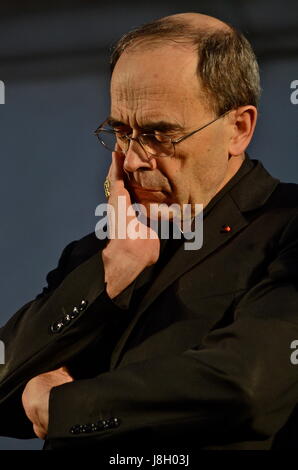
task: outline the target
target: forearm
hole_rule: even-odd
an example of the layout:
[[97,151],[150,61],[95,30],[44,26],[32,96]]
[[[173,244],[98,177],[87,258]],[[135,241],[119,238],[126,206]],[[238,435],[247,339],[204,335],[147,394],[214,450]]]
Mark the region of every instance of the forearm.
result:
[[[159,254],[159,241],[157,245],[156,254],[150,252],[150,246],[146,254],[146,240],[143,241],[143,246],[140,254],[139,240],[111,240],[102,252],[102,258],[105,274],[106,289],[109,296],[112,299],[119,294],[131,284],[146,267],[157,261]],[[151,240],[147,240],[149,243],[151,246]]]
[[143,269],[142,268],[133,257],[130,257],[121,252],[120,256],[110,256],[109,252],[103,250],[102,254],[103,260],[105,267],[105,274],[106,290],[110,298],[112,299],[125,290],[137,277]]
[[[247,439],[254,433],[249,425],[253,414],[251,397],[245,383],[241,383],[241,377],[225,376],[223,371],[215,371],[192,355],[187,353],[174,357],[161,358],[128,366],[120,370],[104,374],[94,379],[54,388],[50,396],[50,417],[48,438],[54,448],[78,446],[92,446],[128,442],[130,434],[151,440],[162,445],[170,439],[177,443],[187,437],[196,436],[197,446],[214,444],[216,440],[233,442],[240,438]],[[105,429],[102,420],[108,421],[115,417],[119,425],[115,427],[111,426]],[[98,427],[92,432],[92,424]]]
[[[69,363],[79,376],[81,368],[76,366],[76,358],[81,356],[94,343],[101,345],[101,356],[96,367],[97,371],[106,367],[112,344],[107,344],[107,340],[112,342],[117,340],[115,332],[121,327],[123,318],[119,317],[119,311],[106,294],[101,261],[99,251],[76,268],[65,277],[56,288],[28,303],[15,314],[0,331],[0,339],[5,343],[5,364],[0,366],[0,434],[5,435],[12,435],[19,436],[20,432],[26,435],[29,429],[27,420],[21,405],[21,399],[22,391],[29,380],[37,375],[60,367]],[[14,425],[9,421],[10,416],[14,416]],[[62,321],[63,325],[60,329],[55,327]],[[71,315],[71,319],[66,319],[66,315]],[[90,372],[87,366],[85,373]],[[85,308],[81,308],[83,300]],[[72,316],[73,308],[77,308]]]
[[[244,318],[225,328],[215,330],[208,335],[200,347],[187,350],[182,354],[154,357],[145,361],[134,362],[86,381],[80,381],[53,389],[50,398],[50,408],[49,437],[54,447],[90,446],[108,443],[124,442],[132,434],[139,436],[151,436],[162,444],[170,436],[177,442],[196,436],[197,446],[201,446],[268,439],[284,425],[296,403],[298,390],[297,372],[289,360],[289,345],[293,336],[298,336],[298,325],[287,321],[271,319],[270,327],[266,318]],[[105,429],[101,426],[103,419],[118,418],[119,426]],[[84,431],[84,426],[94,423],[96,428],[92,431]],[[271,344],[274,337],[278,337],[278,343]]]

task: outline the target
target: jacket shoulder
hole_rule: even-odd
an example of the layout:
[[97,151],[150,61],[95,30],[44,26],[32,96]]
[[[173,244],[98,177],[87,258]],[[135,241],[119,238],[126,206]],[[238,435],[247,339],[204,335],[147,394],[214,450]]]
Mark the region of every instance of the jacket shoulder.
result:
[[96,237],[95,233],[89,233],[80,239],[71,242],[64,248],[59,259],[57,267],[48,273],[46,277],[47,287],[44,287],[42,292],[35,298],[38,298],[58,287],[67,275],[98,252],[103,249],[106,243],[106,240],[101,240]]
[[292,209],[298,209],[298,184],[290,183],[280,182],[277,186],[275,190],[272,194],[270,199],[272,203],[276,204],[277,207],[282,207]]

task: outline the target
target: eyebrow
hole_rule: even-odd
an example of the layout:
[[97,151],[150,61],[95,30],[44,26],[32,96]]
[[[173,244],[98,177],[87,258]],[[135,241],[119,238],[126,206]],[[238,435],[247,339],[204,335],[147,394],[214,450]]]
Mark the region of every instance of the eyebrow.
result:
[[[176,123],[171,123],[167,121],[161,120],[157,121],[149,121],[141,127],[141,131],[142,130],[146,132],[158,131],[162,132],[177,131],[182,131],[184,128],[180,125]],[[123,126],[124,127],[128,125],[112,117],[109,117],[106,122],[107,122],[109,126],[114,127],[119,127]]]

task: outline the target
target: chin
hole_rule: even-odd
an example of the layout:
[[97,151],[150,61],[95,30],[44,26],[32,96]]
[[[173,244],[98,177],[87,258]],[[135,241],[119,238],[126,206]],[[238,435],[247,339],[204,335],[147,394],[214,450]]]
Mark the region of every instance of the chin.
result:
[[[163,196],[158,198],[155,192],[153,197],[140,197],[136,198],[136,203],[141,204],[145,207],[146,212],[145,216],[149,219],[156,220],[174,220],[175,216],[177,216],[177,211],[175,214],[173,208],[169,207],[174,203],[168,200],[164,194],[160,193]],[[180,215],[180,205],[179,207],[179,217]]]
[[167,199],[165,195],[162,191],[136,191],[135,194],[135,199],[139,204],[143,204],[146,208],[148,205],[148,208],[151,203],[159,204],[166,203],[167,205]]

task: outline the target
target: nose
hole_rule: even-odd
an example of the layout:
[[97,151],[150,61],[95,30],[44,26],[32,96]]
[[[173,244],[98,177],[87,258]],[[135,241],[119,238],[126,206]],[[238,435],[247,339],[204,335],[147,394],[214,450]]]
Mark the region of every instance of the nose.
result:
[[143,168],[150,169],[155,169],[156,165],[156,161],[155,158],[150,158],[145,151],[139,142],[135,140],[130,140],[130,143],[128,149],[125,153],[125,157],[123,167],[127,172],[133,172]]

